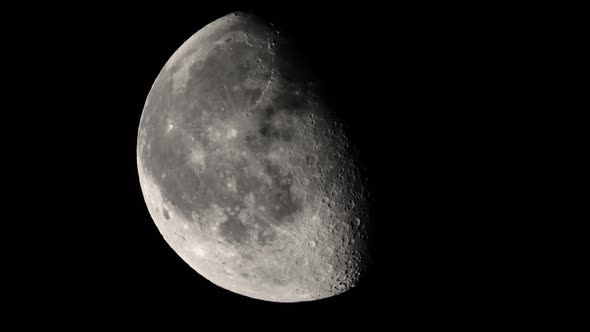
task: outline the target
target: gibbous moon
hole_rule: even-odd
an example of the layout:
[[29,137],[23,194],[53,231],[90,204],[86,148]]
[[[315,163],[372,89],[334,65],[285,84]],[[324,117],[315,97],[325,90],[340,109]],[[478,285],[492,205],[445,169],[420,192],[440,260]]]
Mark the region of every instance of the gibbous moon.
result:
[[137,162],[140,185],[150,214],[165,240],[182,259],[204,278],[227,290],[253,298],[277,302],[311,301],[337,295],[355,286],[364,272],[369,258],[367,247],[367,198],[366,179],[359,170],[359,166],[336,110],[331,110],[313,84],[314,78],[295,54],[292,43],[271,25],[252,15],[232,13],[205,26],[186,41],[169,59],[155,80],[147,98],[140,121],[137,142]]

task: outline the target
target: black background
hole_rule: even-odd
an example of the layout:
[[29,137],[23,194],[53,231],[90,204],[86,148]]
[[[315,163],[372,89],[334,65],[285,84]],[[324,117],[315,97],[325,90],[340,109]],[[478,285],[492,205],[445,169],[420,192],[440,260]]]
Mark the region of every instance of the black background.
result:
[[[375,330],[462,327],[474,330],[528,326],[532,323],[561,327],[583,323],[588,310],[589,275],[586,271],[589,250],[588,201],[589,108],[587,15],[581,9],[543,5],[501,7],[470,7],[421,2],[381,4],[360,3],[280,2],[253,4],[216,1],[112,7],[30,5],[2,10],[2,87],[5,101],[1,115],[4,179],[3,243],[8,244],[2,270],[3,315],[19,326],[131,329],[146,328],[196,330],[221,329],[286,329]],[[241,297],[211,284],[192,270],[164,242],[146,210],[137,178],[135,148],[139,118],[150,86],[169,56],[200,27],[234,10],[250,11],[267,18],[292,37],[327,86],[326,97],[350,123],[351,136],[358,145],[369,173],[375,205],[374,267],[360,286],[340,296],[310,303],[277,304]]]

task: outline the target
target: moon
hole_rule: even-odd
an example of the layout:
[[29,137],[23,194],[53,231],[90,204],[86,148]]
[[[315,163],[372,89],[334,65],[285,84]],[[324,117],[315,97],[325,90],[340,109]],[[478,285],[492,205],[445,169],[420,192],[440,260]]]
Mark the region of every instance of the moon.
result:
[[367,178],[362,173],[355,150],[346,133],[346,125],[320,96],[314,75],[297,56],[293,43],[272,25],[253,15],[236,12],[215,20],[191,36],[168,60],[156,78],[147,97],[140,120],[137,141],[137,163],[140,186],[150,215],[164,239],[175,252],[200,275],[214,284],[232,292],[256,299],[277,302],[296,302],[317,300],[342,293],[357,285],[369,262],[368,243],[368,199]]

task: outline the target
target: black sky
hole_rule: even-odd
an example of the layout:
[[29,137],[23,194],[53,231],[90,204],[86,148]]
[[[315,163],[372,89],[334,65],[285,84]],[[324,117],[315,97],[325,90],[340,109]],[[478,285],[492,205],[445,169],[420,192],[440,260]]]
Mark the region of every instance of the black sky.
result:
[[[580,9],[561,6],[465,7],[422,2],[382,5],[363,3],[329,5],[318,2],[196,3],[98,7],[88,6],[26,6],[5,10],[2,15],[2,87],[8,101],[1,112],[5,203],[2,235],[7,246],[1,291],[16,325],[123,328],[246,329],[315,328],[377,330],[453,326],[479,330],[492,326],[581,323],[588,308],[589,283],[586,268],[589,253],[588,172],[589,139],[588,16]],[[249,299],[214,286],[192,270],[164,242],[146,210],[137,179],[135,149],[139,118],[150,86],[169,56],[200,27],[234,10],[248,11],[270,19],[292,37],[327,85],[326,97],[347,120],[369,173],[375,204],[374,267],[362,284],[344,295],[312,303],[281,305]]]

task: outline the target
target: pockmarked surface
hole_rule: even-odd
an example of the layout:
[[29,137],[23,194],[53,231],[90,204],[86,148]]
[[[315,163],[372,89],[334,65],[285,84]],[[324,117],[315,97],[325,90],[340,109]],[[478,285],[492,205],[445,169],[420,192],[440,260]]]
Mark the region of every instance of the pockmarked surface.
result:
[[312,76],[298,60],[288,39],[272,26],[251,15],[232,13],[209,24],[190,37],[172,56],[158,75],[148,95],[140,121],[137,144],[137,161],[140,184],[150,214],[167,243],[196,271],[214,284],[236,293],[263,300],[279,302],[309,301],[328,297],[344,292],[357,284],[368,263],[368,226],[366,178],[362,175],[341,121],[317,93]]

